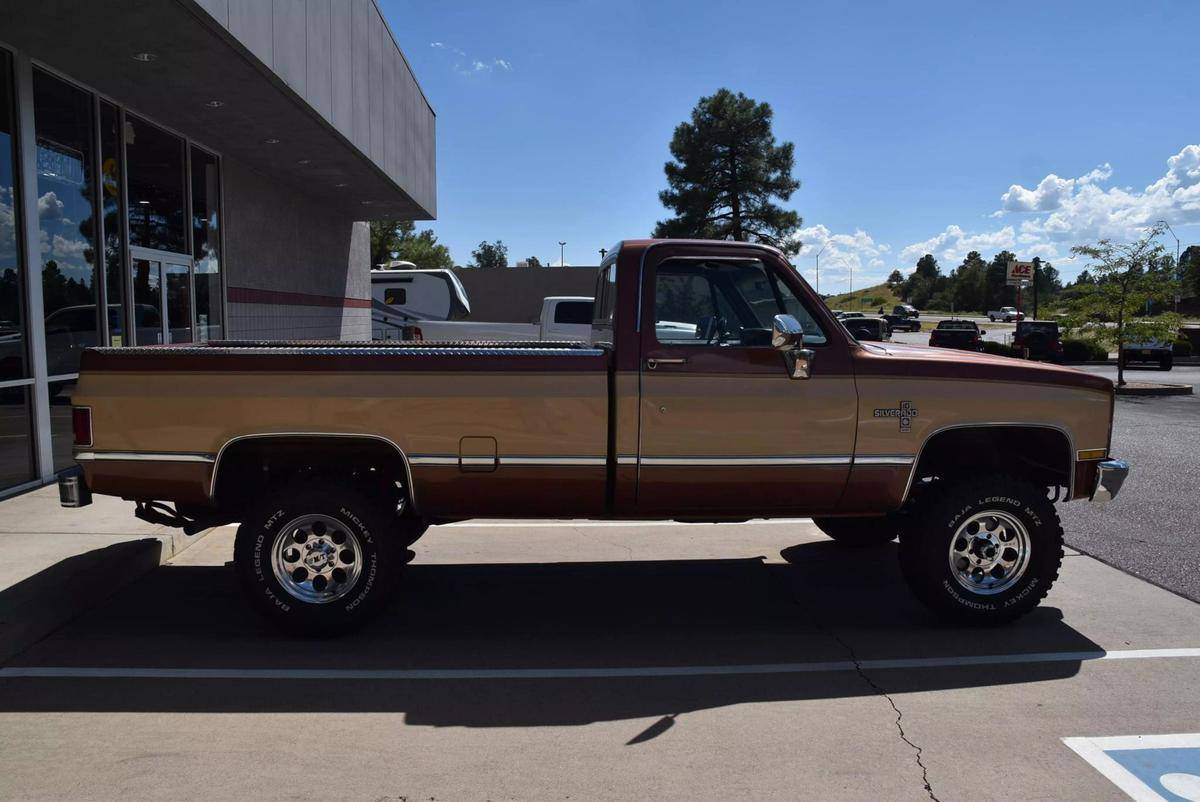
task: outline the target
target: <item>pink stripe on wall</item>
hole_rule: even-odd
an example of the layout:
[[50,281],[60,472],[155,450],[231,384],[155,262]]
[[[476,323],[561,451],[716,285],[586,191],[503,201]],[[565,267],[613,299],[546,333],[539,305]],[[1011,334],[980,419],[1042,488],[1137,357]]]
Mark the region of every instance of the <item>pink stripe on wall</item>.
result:
[[371,308],[371,299],[332,296],[241,287],[228,287],[228,302],[233,303],[312,306],[352,308]]

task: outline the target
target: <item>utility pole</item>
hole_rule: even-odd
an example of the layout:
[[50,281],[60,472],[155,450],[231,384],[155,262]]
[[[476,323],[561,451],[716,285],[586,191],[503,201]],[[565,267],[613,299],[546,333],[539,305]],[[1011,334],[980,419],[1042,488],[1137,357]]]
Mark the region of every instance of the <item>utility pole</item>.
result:
[[1040,271],[1040,266],[1041,262],[1040,257],[1035,257],[1032,261],[1034,269],[1033,272],[1033,319],[1038,320],[1038,303],[1039,299],[1038,282]]
[[565,266],[565,241],[559,241],[560,249],[560,267]]

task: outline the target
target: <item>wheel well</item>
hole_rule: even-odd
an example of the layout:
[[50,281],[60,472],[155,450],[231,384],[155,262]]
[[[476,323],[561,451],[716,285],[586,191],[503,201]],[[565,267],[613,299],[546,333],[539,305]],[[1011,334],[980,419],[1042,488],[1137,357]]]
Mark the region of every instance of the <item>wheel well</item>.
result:
[[312,477],[324,481],[345,481],[358,485],[374,496],[385,498],[392,496],[398,501],[413,502],[407,459],[396,446],[387,441],[370,437],[281,435],[247,438],[235,441],[223,448],[214,466],[212,498],[217,507],[230,511],[240,510],[274,485]]
[[1072,458],[1070,441],[1063,431],[1049,427],[1029,426],[981,426],[949,429],[936,434],[927,441],[920,454],[913,476],[914,485],[922,480],[962,475],[964,471],[1013,474],[1041,486],[1069,488],[1071,484]]

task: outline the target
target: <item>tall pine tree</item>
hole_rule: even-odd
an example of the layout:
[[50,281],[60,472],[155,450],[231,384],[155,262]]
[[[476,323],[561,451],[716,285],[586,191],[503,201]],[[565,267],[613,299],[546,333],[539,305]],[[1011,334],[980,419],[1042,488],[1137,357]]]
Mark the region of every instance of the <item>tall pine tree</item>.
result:
[[676,127],[670,146],[673,159],[664,166],[669,188],[659,193],[660,201],[676,215],[657,224],[652,236],[664,238],[700,238],[758,242],[773,245],[788,253],[797,253],[801,243],[793,236],[803,221],[798,213],[778,206],[773,199],[788,200],[801,183],[791,175],[794,165],[794,148],[791,142],[777,144],[771,129],[772,107],[723,88],[711,96],[702,98],[692,112],[691,120]]

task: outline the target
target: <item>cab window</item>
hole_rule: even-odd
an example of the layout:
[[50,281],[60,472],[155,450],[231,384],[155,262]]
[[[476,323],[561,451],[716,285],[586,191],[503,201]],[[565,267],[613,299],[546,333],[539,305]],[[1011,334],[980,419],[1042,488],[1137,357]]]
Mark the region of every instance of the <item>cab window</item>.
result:
[[826,335],[794,293],[758,260],[678,260],[667,260],[657,268],[655,283],[655,328],[658,341],[675,345],[692,345],[770,347],[770,336],[774,315],[791,314],[803,327],[805,344],[820,345],[827,342]]

